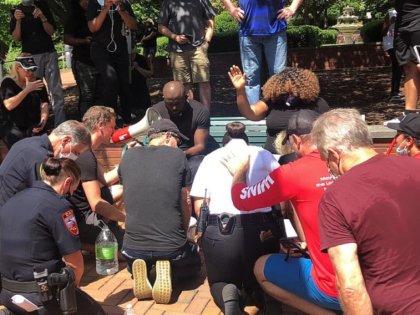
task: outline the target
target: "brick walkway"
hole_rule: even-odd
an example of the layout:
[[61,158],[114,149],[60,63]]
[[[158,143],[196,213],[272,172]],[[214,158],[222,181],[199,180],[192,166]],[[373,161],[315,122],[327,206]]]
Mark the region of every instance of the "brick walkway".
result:
[[[108,315],[123,314],[126,305],[131,303],[137,315],[171,315],[184,314],[223,315],[215,304],[211,296],[206,276],[205,264],[197,276],[189,281],[176,285],[172,294],[172,298],[169,304],[155,304],[153,300],[147,300],[137,301],[133,294],[131,276],[127,271],[125,263],[120,263],[120,271],[116,274],[112,276],[99,276],[96,272],[94,255],[85,256],[85,273],[82,279],[81,287],[101,304]],[[283,306],[283,315],[304,315],[304,314],[288,306]],[[258,309],[254,306],[248,305],[245,310],[250,315],[255,315],[259,313]]]

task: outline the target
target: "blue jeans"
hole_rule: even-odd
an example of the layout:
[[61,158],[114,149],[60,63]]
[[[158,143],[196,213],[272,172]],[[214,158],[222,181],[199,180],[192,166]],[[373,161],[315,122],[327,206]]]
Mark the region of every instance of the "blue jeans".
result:
[[287,42],[286,29],[283,29],[280,33],[266,36],[244,36],[239,38],[240,43],[241,59],[243,70],[247,75],[246,93],[250,104],[254,104],[260,100],[261,74],[263,52],[267,61],[269,73],[270,77],[286,67],[287,61]]

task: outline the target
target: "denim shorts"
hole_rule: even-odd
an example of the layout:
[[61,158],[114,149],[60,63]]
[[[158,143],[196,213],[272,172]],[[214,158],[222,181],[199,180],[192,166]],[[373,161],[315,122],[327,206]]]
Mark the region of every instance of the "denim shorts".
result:
[[143,53],[146,54],[155,54],[157,49],[156,47],[143,47]]
[[311,272],[313,263],[310,259],[300,258],[295,258],[291,257],[286,263],[285,259],[286,255],[282,254],[273,254],[267,260],[264,269],[264,274],[266,279],[277,286],[302,298],[322,307],[337,310],[342,310],[338,298],[328,296],[318,288],[312,278]]

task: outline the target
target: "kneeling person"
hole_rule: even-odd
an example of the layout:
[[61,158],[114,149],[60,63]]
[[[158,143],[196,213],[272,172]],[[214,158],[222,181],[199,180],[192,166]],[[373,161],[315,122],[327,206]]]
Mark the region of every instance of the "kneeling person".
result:
[[72,196],[69,200],[73,205],[80,231],[80,237],[83,249],[94,253],[94,247],[95,241],[101,229],[98,225],[100,220],[106,222],[112,232],[117,238],[119,248],[121,250],[124,233],[119,227],[116,221],[125,222],[125,212],[112,205],[122,199],[122,185],[115,185],[118,181],[118,176],[117,169],[106,172],[105,168],[99,163],[93,152],[102,144],[109,144],[111,136],[115,129],[115,121],[116,115],[112,108],[101,106],[92,106],[85,114],[82,121],[91,134],[92,150],[88,150],[81,154],[76,161],[82,171],[81,182]]
[[[120,181],[124,186],[124,199],[127,217],[122,255],[128,263],[127,268],[133,274],[134,282],[134,295],[139,299],[152,297],[158,303],[168,303],[171,296],[172,285],[170,272],[171,268],[173,279],[182,279],[189,278],[196,274],[201,268],[200,256],[195,245],[189,242],[186,237],[191,215],[191,208],[188,202],[188,191],[191,184],[191,174],[185,154],[177,146],[180,137],[188,140],[169,119],[162,119],[152,124],[148,131],[149,147],[135,147],[126,152],[119,167]],[[156,268],[156,279],[153,290],[147,277],[154,264]]]

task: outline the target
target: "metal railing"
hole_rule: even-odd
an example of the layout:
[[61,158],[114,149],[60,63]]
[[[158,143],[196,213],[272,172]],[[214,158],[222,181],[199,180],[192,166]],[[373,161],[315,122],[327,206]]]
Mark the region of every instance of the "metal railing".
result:
[[[63,45],[64,49],[60,51],[57,51],[58,56],[59,54],[58,60],[62,62],[62,69],[69,68],[71,68],[71,62],[72,46],[67,45]],[[9,56],[7,57],[13,57],[8,60],[4,61],[5,60],[0,59],[0,80],[2,80],[4,75],[3,72],[3,65],[7,64],[8,63],[14,62],[15,57],[17,57],[19,53],[12,53],[7,55]]]

